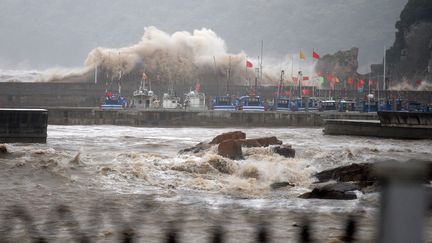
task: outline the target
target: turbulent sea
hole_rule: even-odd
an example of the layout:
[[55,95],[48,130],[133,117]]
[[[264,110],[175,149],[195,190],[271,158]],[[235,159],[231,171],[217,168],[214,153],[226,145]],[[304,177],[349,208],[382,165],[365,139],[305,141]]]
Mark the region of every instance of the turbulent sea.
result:
[[[21,205],[28,209],[32,218],[32,224],[49,239],[60,239],[67,242],[75,236],[62,226],[55,232],[48,230],[54,207],[61,204],[68,205],[81,229],[91,226],[90,222],[96,211],[134,222],[134,227],[139,229],[138,238],[159,242],[170,222],[175,222],[184,242],[204,242],[209,228],[218,221],[224,228],[229,242],[244,242],[253,239],[255,225],[264,221],[270,225],[273,242],[284,242],[288,239],[297,240],[300,225],[307,217],[311,225],[311,231],[314,238],[329,241],[336,239],[342,234],[348,215],[354,215],[358,220],[357,238],[361,241],[368,242],[375,236],[376,220],[379,198],[377,193],[367,194],[357,193],[359,199],[347,201],[299,199],[299,195],[310,190],[314,173],[327,169],[352,163],[373,162],[391,159],[403,161],[414,158],[429,159],[432,155],[432,140],[411,141],[343,136],[324,136],[321,128],[223,128],[143,128],[116,126],[49,126],[47,144],[7,144],[8,154],[0,156],[0,205],[2,215],[10,212],[10,205]],[[267,136],[276,136],[286,144],[291,144],[296,151],[296,158],[286,158],[272,153],[270,148],[243,148],[245,160],[234,161],[218,157],[215,146],[206,152],[195,154],[178,154],[179,150],[192,146],[202,141],[209,141],[218,134],[239,129],[246,133],[248,138]],[[125,221],[104,219],[94,235],[96,241],[110,242],[118,239],[118,229]],[[20,241],[28,237],[23,227],[16,226],[12,238]],[[208,162],[225,159],[224,170],[228,173],[221,173]],[[286,181],[296,186],[272,190],[269,184]],[[2,221],[3,229],[6,221]]]

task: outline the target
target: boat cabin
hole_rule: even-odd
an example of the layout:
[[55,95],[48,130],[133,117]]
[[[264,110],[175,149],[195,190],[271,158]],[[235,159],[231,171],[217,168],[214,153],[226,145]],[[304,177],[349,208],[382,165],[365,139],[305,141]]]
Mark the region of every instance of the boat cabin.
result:
[[207,109],[205,99],[205,94],[197,91],[189,91],[191,92],[187,93],[184,101],[184,108],[187,110],[205,110]]
[[337,111],[336,101],[334,100],[323,100],[325,101],[321,101],[319,105],[319,111],[326,112],[333,111]]
[[217,96],[213,98],[211,104],[211,108],[214,110],[235,110],[235,107],[232,102],[232,98],[229,96]]
[[242,96],[236,100],[236,107],[238,110],[251,111],[264,111],[266,110],[264,104],[259,96]]
[[106,92],[104,100],[102,104],[101,105],[101,109],[105,110],[112,109],[123,109],[127,107],[128,106],[128,102],[126,98],[122,97],[119,93],[115,93],[108,91],[110,92]]

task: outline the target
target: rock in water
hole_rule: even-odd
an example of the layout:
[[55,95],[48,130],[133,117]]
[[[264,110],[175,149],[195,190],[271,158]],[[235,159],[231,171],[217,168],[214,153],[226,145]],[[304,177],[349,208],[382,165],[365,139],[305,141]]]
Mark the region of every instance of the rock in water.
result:
[[192,147],[183,149],[178,152],[179,154],[190,153],[198,153],[202,151],[204,151],[210,148],[210,146],[209,144],[200,142],[196,145]]
[[321,182],[325,182],[330,180],[334,180],[342,182],[347,182],[351,181],[354,182],[358,182],[364,186],[374,184],[378,179],[373,172],[372,164],[366,163],[362,163],[358,164],[354,163],[353,164],[323,171],[316,174],[315,173],[315,177]]
[[239,140],[242,146],[249,147],[267,147],[271,145],[281,145],[282,143],[283,142],[277,139],[277,138],[273,136],[274,137],[265,137],[253,139],[243,139]]
[[215,169],[222,173],[227,174],[233,174],[234,172],[234,170],[231,164],[228,162],[222,159],[212,159],[208,161],[208,165],[209,164]]
[[273,190],[289,186],[291,187],[295,186],[294,185],[288,182],[275,182],[270,185],[270,186]]
[[329,184],[322,187],[319,187],[315,188],[310,192],[305,193],[299,196],[299,198],[308,199],[325,199],[346,200],[350,200],[357,199],[357,197],[355,193],[354,194],[354,190],[358,190],[358,187],[355,185],[347,183],[332,183],[334,184]]
[[218,155],[235,160],[239,159],[243,159],[243,157],[241,145],[238,141],[232,140],[225,140],[218,145]]
[[6,145],[2,144],[0,144],[0,154],[7,154],[8,152]]
[[294,158],[295,156],[295,151],[296,150],[292,149],[291,145],[284,145],[282,146],[277,146],[273,148],[273,152],[288,158]]
[[209,144],[219,144],[224,141],[229,140],[245,139],[246,138],[246,134],[240,131],[232,131],[234,132],[229,132],[221,134],[215,137]]

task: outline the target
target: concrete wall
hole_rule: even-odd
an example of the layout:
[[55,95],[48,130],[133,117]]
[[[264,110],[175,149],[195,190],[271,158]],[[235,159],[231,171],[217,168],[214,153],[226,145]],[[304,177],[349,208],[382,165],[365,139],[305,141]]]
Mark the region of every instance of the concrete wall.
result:
[[12,143],[16,142],[33,143],[46,143],[47,133],[48,111],[41,109],[0,109],[0,143]]
[[377,119],[376,113],[330,113],[308,112],[249,112],[237,111],[233,112],[221,111],[207,111],[201,112],[197,111],[167,110],[148,110],[144,111],[130,110],[103,110],[96,108],[49,108],[49,124],[66,125],[90,125],[105,124],[135,126],[197,126],[220,127],[273,127],[296,126],[302,126],[307,127],[324,125],[324,119]]
[[408,139],[432,139],[432,128],[410,127],[402,127],[386,126],[382,126],[379,121],[364,121],[342,120],[326,120],[324,131],[323,129],[324,134],[331,135],[363,136],[378,137],[385,138]]
[[380,118],[381,125],[386,126],[402,126],[413,127],[411,126],[425,127],[427,126],[432,127],[432,112],[427,113],[419,112],[378,112],[379,120]]

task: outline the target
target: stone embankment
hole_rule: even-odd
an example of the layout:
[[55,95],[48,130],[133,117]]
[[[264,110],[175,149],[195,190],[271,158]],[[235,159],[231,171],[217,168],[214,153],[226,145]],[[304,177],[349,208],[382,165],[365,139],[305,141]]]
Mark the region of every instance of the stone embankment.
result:
[[319,127],[324,126],[324,120],[329,119],[344,119],[367,120],[374,120],[378,119],[376,113],[355,113],[337,112],[331,113],[309,112],[252,112],[236,111],[232,112],[226,111],[194,111],[172,110],[102,110],[98,108],[48,108],[49,115],[48,122],[52,125],[101,125],[105,124],[110,125],[141,126],[151,127],[154,126],[192,126],[215,127],[284,127],[289,126],[312,127]]

